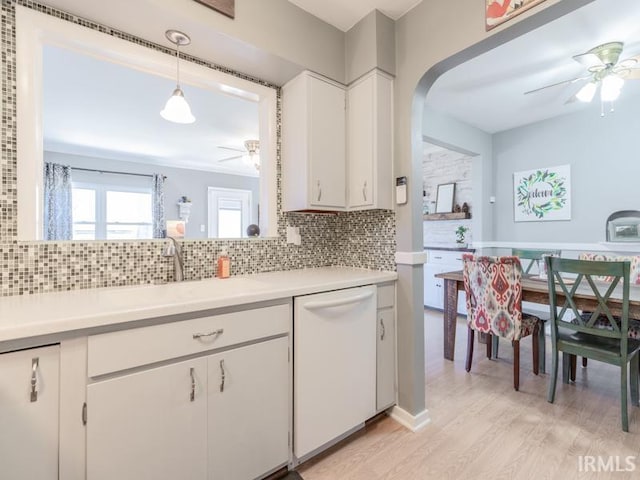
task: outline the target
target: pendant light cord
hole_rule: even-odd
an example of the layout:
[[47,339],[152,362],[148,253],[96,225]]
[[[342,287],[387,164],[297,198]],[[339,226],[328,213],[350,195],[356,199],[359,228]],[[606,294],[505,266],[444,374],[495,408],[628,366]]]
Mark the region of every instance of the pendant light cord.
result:
[[180,44],[178,43],[180,42],[176,43],[176,51],[177,71],[177,87],[180,88],[180,76],[179,57],[179,50]]

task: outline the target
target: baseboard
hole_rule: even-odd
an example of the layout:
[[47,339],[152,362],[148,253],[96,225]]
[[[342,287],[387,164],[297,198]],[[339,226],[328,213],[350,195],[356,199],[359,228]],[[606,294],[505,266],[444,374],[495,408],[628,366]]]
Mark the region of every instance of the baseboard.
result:
[[390,411],[389,416],[396,421],[413,432],[417,432],[423,429],[426,425],[430,423],[430,418],[428,410],[424,410],[415,416],[398,406],[394,406]]

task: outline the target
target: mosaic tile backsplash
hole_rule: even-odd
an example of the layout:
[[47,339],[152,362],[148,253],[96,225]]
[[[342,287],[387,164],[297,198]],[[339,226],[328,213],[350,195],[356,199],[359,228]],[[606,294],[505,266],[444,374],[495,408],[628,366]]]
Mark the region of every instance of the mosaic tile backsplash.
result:
[[[16,115],[15,4],[20,5],[170,54],[167,48],[32,1],[22,0],[2,0],[1,19],[2,61],[2,115],[0,176],[0,296],[78,289],[131,285],[169,281],[173,279],[173,259],[161,256],[167,242],[161,240],[135,241],[49,242],[17,242]],[[395,216],[393,212],[380,210],[334,214],[311,214],[283,213],[280,208],[281,202],[280,159],[278,154],[278,198],[279,234],[277,238],[242,240],[198,240],[182,242],[185,260],[185,279],[213,278],[215,260],[224,246],[231,256],[231,274],[235,275],[321,266],[340,265],[383,270],[395,270]],[[263,81],[193,57],[185,57],[190,61],[278,89]],[[299,226],[303,243],[299,246],[286,244],[284,233],[285,225]]]

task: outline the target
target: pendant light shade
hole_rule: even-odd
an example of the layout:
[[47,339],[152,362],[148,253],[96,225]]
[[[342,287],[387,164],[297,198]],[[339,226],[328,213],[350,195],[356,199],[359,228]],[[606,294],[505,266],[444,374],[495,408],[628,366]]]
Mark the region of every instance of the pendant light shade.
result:
[[181,89],[180,84],[179,53],[179,47],[190,43],[190,38],[184,33],[174,30],[169,30],[164,34],[170,42],[176,45],[176,62],[177,66],[176,87],[167,102],[164,108],[160,113],[163,118],[174,123],[187,124],[195,122],[195,119]]
[[160,113],[163,118],[169,121],[176,123],[187,124],[194,123],[195,119],[188,104],[185,99],[181,88],[177,87],[174,91],[172,95],[168,100],[164,108]]

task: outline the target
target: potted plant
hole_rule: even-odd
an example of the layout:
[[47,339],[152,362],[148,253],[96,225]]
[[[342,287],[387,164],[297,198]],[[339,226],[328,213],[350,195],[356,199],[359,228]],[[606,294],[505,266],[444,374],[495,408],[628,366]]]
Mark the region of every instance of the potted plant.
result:
[[461,248],[466,248],[467,244],[466,245],[465,238],[466,234],[469,230],[469,228],[461,225],[456,229],[455,233],[457,246]]

